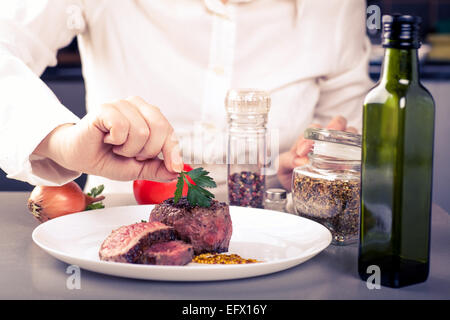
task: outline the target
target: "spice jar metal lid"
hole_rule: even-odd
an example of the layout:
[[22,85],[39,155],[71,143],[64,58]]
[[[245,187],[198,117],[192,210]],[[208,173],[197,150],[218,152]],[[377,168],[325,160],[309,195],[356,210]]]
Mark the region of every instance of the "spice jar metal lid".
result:
[[260,114],[266,114],[269,112],[271,104],[271,100],[270,96],[268,92],[262,90],[252,89],[230,89],[227,93],[225,100],[225,106],[228,113]]
[[267,189],[265,193],[266,197],[266,199],[271,200],[277,201],[281,200],[285,200],[287,198],[287,194],[286,190],[279,188],[269,188],[271,189]]
[[313,150],[314,154],[335,158],[350,160],[361,160],[361,146],[362,142],[361,135],[359,134],[348,132],[335,130],[331,130],[319,128],[307,128],[304,133],[305,140],[306,139],[315,141]]

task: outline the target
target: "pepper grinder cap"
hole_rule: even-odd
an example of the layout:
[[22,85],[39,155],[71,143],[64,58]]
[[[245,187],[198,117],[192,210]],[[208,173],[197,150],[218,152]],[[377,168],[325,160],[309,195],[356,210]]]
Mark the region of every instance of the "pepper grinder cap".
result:
[[230,89],[227,93],[225,100],[225,105],[227,113],[257,114],[266,114],[269,112],[271,104],[271,100],[270,96],[268,92],[262,90],[252,89]]
[[287,194],[286,190],[279,188],[269,188],[271,189],[267,189],[265,193],[266,195],[266,199],[275,201],[284,200],[287,198]]

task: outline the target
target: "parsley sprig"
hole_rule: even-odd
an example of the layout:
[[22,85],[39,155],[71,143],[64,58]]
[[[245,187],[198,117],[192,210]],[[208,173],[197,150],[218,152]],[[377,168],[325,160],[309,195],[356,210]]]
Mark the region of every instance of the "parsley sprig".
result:
[[[209,175],[208,177],[209,172],[200,167],[192,170],[188,172],[182,171],[179,176],[176,186],[176,190],[174,196],[174,204],[178,203],[179,200],[182,196],[183,187],[185,181],[188,186],[187,200],[191,206],[209,207],[211,204],[211,200],[215,197],[214,194],[204,188],[214,188],[217,186],[213,179]],[[196,184],[193,184],[189,181],[187,177],[188,177]]]
[[[90,192],[86,194],[90,197],[95,198],[97,198],[98,196],[98,200],[103,200],[100,198],[105,198],[103,197],[99,197],[102,192],[104,191],[104,185],[100,185],[100,186],[92,188]],[[95,202],[97,203],[92,203],[87,206],[85,210],[93,210],[98,209],[105,208],[104,204],[101,202]]]

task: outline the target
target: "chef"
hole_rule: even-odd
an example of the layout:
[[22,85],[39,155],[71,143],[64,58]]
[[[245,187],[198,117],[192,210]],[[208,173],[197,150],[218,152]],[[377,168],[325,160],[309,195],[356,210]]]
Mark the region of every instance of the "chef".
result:
[[[131,181],[137,179],[171,180],[192,159],[188,149],[178,142],[196,132],[202,132],[204,151],[214,143],[214,137],[226,127],[224,98],[229,88],[255,88],[269,91],[272,101],[269,117],[269,128],[279,130],[279,169],[272,182],[288,188],[293,168],[304,163],[310,146],[301,136],[307,125],[326,126],[331,129],[355,131],[360,130],[362,101],[371,84],[367,71],[370,44],[365,32],[365,0],[240,0],[17,0],[0,2],[0,166],[10,178],[26,181],[32,184],[59,185],[74,179],[84,172],[89,174],[86,189],[104,183],[108,192],[132,192]],[[55,66],[57,50],[68,45],[75,36],[78,41],[86,90],[87,115],[81,120],[68,110],[39,78],[47,66]],[[220,187],[225,185],[226,175],[223,166],[205,163]]]

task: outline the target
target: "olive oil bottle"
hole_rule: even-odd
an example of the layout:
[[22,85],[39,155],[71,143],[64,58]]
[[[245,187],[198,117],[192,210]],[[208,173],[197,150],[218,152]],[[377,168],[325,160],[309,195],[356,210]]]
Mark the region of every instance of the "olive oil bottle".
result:
[[358,268],[361,279],[366,280],[373,274],[369,272],[375,265],[380,272],[381,285],[392,287],[400,287],[425,281],[429,271],[430,223],[431,215],[433,152],[435,108],[433,98],[420,82],[418,58],[420,18],[406,15],[383,16],[382,42],[385,52],[380,80],[368,94],[364,102],[363,119],[361,182],[361,214]]

